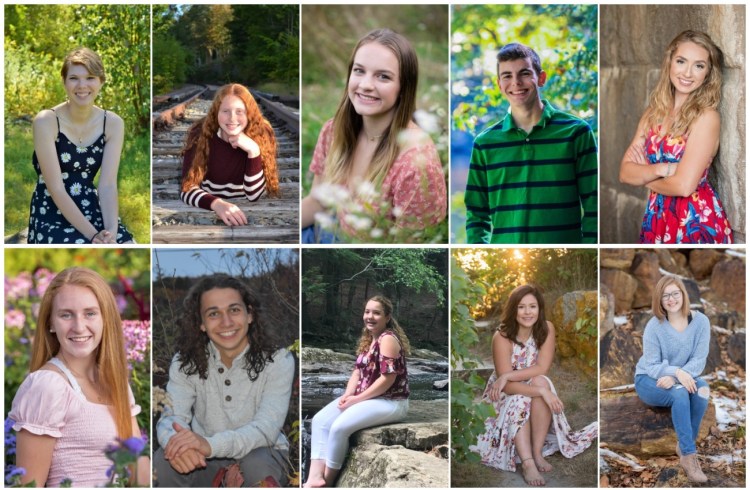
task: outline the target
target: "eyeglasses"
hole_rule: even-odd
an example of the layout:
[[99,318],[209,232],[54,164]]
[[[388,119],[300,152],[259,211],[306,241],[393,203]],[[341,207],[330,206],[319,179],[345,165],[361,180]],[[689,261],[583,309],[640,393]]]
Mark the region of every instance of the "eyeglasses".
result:
[[680,299],[682,295],[682,293],[680,290],[676,290],[671,293],[667,293],[662,295],[662,301],[666,301],[670,299],[670,298],[674,300]]

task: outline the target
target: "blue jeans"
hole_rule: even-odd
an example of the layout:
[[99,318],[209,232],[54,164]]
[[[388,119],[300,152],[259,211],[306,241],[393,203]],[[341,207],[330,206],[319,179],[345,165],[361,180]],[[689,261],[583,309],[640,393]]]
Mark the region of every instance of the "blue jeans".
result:
[[698,436],[701,423],[709,402],[708,384],[700,378],[695,378],[697,390],[692,394],[681,384],[676,383],[669,389],[665,389],[655,386],[658,381],[644,374],[636,376],[635,385],[636,391],[640,399],[648,405],[659,407],[671,407],[672,420],[679,444],[680,450],[683,455],[689,455],[696,452],[695,442]]

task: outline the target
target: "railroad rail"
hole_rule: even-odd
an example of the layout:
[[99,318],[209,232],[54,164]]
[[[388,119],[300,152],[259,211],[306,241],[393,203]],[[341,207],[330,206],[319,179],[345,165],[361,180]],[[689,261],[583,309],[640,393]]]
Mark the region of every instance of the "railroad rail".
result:
[[279,172],[280,198],[271,198],[264,194],[257,202],[249,202],[244,197],[232,200],[248,217],[248,225],[232,227],[226,225],[211,211],[187,205],[181,201],[179,196],[182,164],[181,154],[190,126],[205,115],[210,107],[213,95],[218,87],[208,86],[203,89],[188,93],[187,97],[168,108],[154,114],[153,120],[152,197],[152,243],[299,243],[299,117],[298,112],[259,94],[253,93],[265,116],[272,123],[277,139],[277,165]]

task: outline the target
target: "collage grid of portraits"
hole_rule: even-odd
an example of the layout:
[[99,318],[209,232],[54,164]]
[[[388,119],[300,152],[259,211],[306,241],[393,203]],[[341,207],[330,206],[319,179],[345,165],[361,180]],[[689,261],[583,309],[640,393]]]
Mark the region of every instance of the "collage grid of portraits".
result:
[[[3,129],[4,139],[2,200],[4,208],[3,218],[4,311],[3,362],[5,438],[5,487],[18,486],[24,476],[8,464],[15,459],[16,436],[9,415],[14,395],[34,364],[31,346],[46,336],[35,332],[42,295],[57,274],[72,266],[93,270],[112,288],[115,304],[123,320],[124,344],[131,396],[143,411],[131,417],[148,439],[147,449],[155,450],[165,429],[172,438],[182,430],[157,425],[157,418],[168,416],[156,406],[165,402],[167,380],[172,378],[174,352],[184,352],[176,327],[186,320],[180,310],[189,289],[202,277],[221,273],[241,277],[261,302],[256,309],[265,315],[264,329],[284,324],[273,345],[293,351],[295,369],[290,407],[308,421],[302,432],[292,416],[277,421],[283,432],[275,443],[261,430],[239,436],[245,443],[253,437],[265,437],[274,461],[287,458],[297,462],[299,468],[277,477],[265,474],[258,479],[263,487],[288,478],[287,485],[315,482],[316,474],[325,485],[339,477],[338,487],[385,487],[392,472],[368,469],[388,467],[403,458],[408,477],[397,486],[447,488],[538,486],[587,488],[651,486],[686,487],[702,481],[691,465],[701,465],[712,487],[745,487],[745,320],[748,316],[745,219],[747,202],[745,153],[746,135],[745,5],[694,5],[672,6],[642,2],[626,5],[602,2],[533,6],[517,4],[487,5],[459,2],[417,2],[410,4],[348,5],[341,2],[310,2],[302,0],[292,30],[296,29],[299,51],[296,90],[298,121],[293,143],[277,141],[265,131],[244,132],[244,128],[232,133],[233,115],[225,125],[220,114],[224,107],[215,104],[216,125],[180,129],[199,146],[190,154],[199,153],[202,144],[230,159],[232,152],[243,152],[237,181],[211,188],[210,178],[232,179],[210,168],[210,155],[205,169],[186,187],[185,176],[195,168],[182,168],[182,179],[172,178],[174,208],[157,218],[155,202],[162,190],[155,171],[147,185],[125,187],[119,191],[120,214],[113,223],[110,204],[94,210],[94,218],[81,207],[80,198],[68,199],[68,206],[79,206],[78,216],[89,220],[82,227],[73,218],[67,226],[86,241],[87,245],[21,245],[16,234],[29,223],[31,235],[44,218],[36,207],[46,198],[52,199],[46,188],[26,182],[21,201],[15,167],[29,167],[18,175],[36,178],[38,149],[31,120],[41,107],[53,107],[78,89],[47,88],[60,82],[58,69],[69,46],[53,55],[32,53],[47,41],[26,48],[20,44],[21,34],[9,32],[9,5],[3,8],[5,47],[3,58]],[[498,122],[511,118],[512,131],[522,131],[520,121],[513,120],[507,99],[516,96],[500,82],[497,52],[504,46],[501,36],[533,46],[538,43],[544,77],[535,72],[532,61],[524,73],[510,71],[510,77],[531,76],[532,94],[548,108],[558,107],[557,116],[539,113],[536,117],[567,117],[558,127],[580,120],[594,140],[594,193],[579,191],[574,197],[574,240],[557,240],[514,231],[499,243],[472,245],[480,240],[494,240],[502,226],[515,227],[486,211],[497,191],[469,192],[480,185],[476,168],[497,154],[480,147],[503,147],[504,142],[491,139]],[[653,411],[631,400],[642,397],[632,379],[646,354],[642,339],[656,318],[652,305],[663,308],[668,320],[670,307],[651,297],[668,288],[688,295],[690,309],[708,317],[712,339],[706,369],[714,369],[706,378],[721,402],[708,410],[713,426],[702,428],[690,450],[700,457],[688,461],[675,454],[674,444],[685,452],[685,438],[675,437],[667,411]],[[394,29],[414,44],[414,55],[419,57],[419,82],[411,115],[422,129],[408,124],[384,126],[375,112],[370,126],[359,124],[348,141],[367,154],[371,162],[385,161],[387,151],[395,151],[386,170],[359,167],[365,185],[358,185],[359,198],[350,197],[352,183],[332,187],[324,180],[341,178],[342,169],[325,168],[336,160],[326,153],[337,151],[340,158],[358,158],[335,145],[325,146],[333,138],[344,137],[336,129],[342,84],[357,72],[367,78],[370,60],[380,60],[378,52],[369,53],[366,62],[351,51],[358,39],[392,21]],[[668,148],[659,138],[662,133],[649,132],[643,109],[649,106],[648,94],[656,90],[664,49],[680,30],[706,31],[723,44],[724,82],[721,105],[712,105],[722,124],[696,118],[689,120],[714,135],[715,146],[706,154],[688,153],[692,158],[707,157],[713,162],[708,180],[701,170],[676,174],[682,151],[687,151],[686,137],[669,138]],[[399,415],[381,416],[374,405],[363,415],[377,420],[350,428],[351,432],[374,425],[404,423],[403,427],[431,430],[432,441],[398,449],[420,456],[394,456],[384,464],[362,448],[344,447],[343,457],[350,458],[354,450],[366,463],[356,470],[332,461],[336,456],[310,448],[310,431],[315,442],[316,429],[308,424],[314,415],[330,408],[327,402],[340,396],[342,400],[368,390],[356,391],[345,383],[359,350],[363,337],[374,342],[373,329],[380,335],[378,313],[387,319],[386,331],[395,332],[396,348],[380,336],[377,344],[384,369],[393,383],[372,398],[391,403],[386,410],[402,410]],[[157,97],[157,50],[152,44],[148,62],[151,84],[145,87],[117,85],[137,99],[139,90],[145,90],[147,106],[130,108],[105,87],[124,71],[107,67],[124,52],[99,48],[108,76],[100,97],[118,111],[108,118],[96,112],[98,132],[91,121],[78,144],[66,136],[71,148],[79,148],[87,138],[91,148],[113,137],[116,144],[125,126],[122,163],[141,148],[149,154],[146,167],[128,163],[120,165],[119,181],[115,165],[115,186],[155,168],[158,155],[151,103]],[[517,456],[516,442],[502,438],[502,430],[518,430],[529,417],[522,415],[519,427],[493,425],[498,409],[513,410],[502,404],[513,396],[492,391],[498,382],[517,384],[525,380],[495,376],[498,352],[505,348],[513,369],[536,369],[538,362],[546,368],[534,373],[534,380],[545,378],[549,384],[527,383],[529,388],[552,394],[555,401],[549,403],[543,394],[528,395],[547,402],[552,437],[539,444],[529,438],[532,456],[509,461],[498,445],[509,444]],[[699,186],[692,194],[706,200],[710,203],[697,214],[714,212],[707,233],[696,219],[696,228],[685,227],[686,216],[670,215],[677,223],[680,238],[693,232],[697,245],[671,245],[637,244],[650,232],[650,242],[665,240],[670,228],[656,230],[658,218],[692,197],[657,199],[678,193],[662,185],[675,174]],[[508,331],[504,327],[509,297],[526,283],[541,287],[517,299],[518,311],[531,296],[540,308],[533,321],[546,318],[555,326],[552,332],[555,345],[544,349],[536,327],[525,327],[520,313],[511,320],[517,331],[528,332],[527,341],[502,343]],[[90,461],[111,466],[106,476],[128,475],[145,463],[135,455],[144,447],[123,436],[122,420],[115,417],[109,429],[119,435],[119,442]],[[617,411],[631,415],[652,414],[661,425],[657,440],[605,440],[605,436],[622,437]],[[189,214],[189,223],[208,224],[205,232],[194,232],[195,242],[169,240],[168,230],[157,241],[154,222],[165,223],[170,212]],[[556,196],[553,207],[527,203],[543,212],[524,214],[524,219],[541,223],[540,229],[570,230],[571,213],[559,212],[564,207],[555,187],[547,190]],[[85,375],[80,379],[76,370],[63,359],[63,368],[53,368],[77,386],[81,398],[91,401],[102,394],[94,383],[87,387]],[[65,124],[73,131],[75,114],[69,100],[48,115],[51,130],[64,135]],[[215,456],[219,445],[223,445],[223,465],[230,468],[223,477],[225,486],[239,486],[229,464],[237,456],[227,447],[233,444],[218,436],[207,438]],[[201,238],[227,227],[256,226],[240,240],[202,244]],[[159,36],[177,44],[185,42],[175,31],[177,23],[154,23],[147,30],[149,44]],[[392,147],[379,139],[395,129],[406,135],[417,134],[415,141],[406,142],[415,160],[404,159],[394,135]],[[397,191],[403,178],[391,171],[395,166],[407,172],[418,166],[424,172],[405,196]],[[413,376],[408,415],[402,402],[409,396],[409,385],[399,395],[405,348],[412,344],[408,370]],[[21,77],[39,76],[37,92],[50,91],[45,98],[9,79],[9,70]],[[369,96],[350,83],[344,97],[360,97],[363,108],[352,101],[347,109],[366,114]],[[71,41],[102,38],[118,28],[104,23],[100,29],[69,36]],[[56,67],[49,75],[21,67],[23,60],[36,60]],[[222,300],[215,313],[230,322],[233,315],[244,315]],[[579,175],[592,169],[579,161],[573,172],[573,187],[589,185]],[[271,171],[261,157],[271,142],[279,155]],[[281,155],[282,146],[291,144],[298,152],[289,171],[284,167],[287,157]],[[81,460],[53,461],[48,478],[64,477],[58,465],[80,464]],[[406,208],[397,241],[388,240],[389,228]],[[194,450],[198,467],[208,461],[186,436],[184,454]],[[407,446],[406,439],[386,442],[383,434],[374,429],[372,437],[385,446]],[[284,193],[294,188],[300,207],[285,209]],[[387,99],[389,90],[381,72],[373,92]],[[198,410],[215,410],[209,398],[225,396],[222,390],[206,396]],[[273,213],[274,219],[254,220],[254,205]],[[301,223],[310,229],[302,230],[297,240],[276,239],[289,233],[290,217],[294,236]],[[448,380],[448,388],[443,394],[430,393],[432,383]],[[370,211],[380,206],[380,218],[369,219],[361,211],[363,201]],[[270,40],[265,33],[253,41],[278,48],[281,39]],[[180,17],[191,9],[158,10],[159,15]],[[243,102],[247,120],[253,118],[240,92],[223,98]],[[140,127],[139,144],[127,143],[129,129]],[[51,104],[31,107],[18,101],[25,96]],[[323,466],[300,467],[311,452]],[[75,184],[82,194],[94,189],[93,174],[89,184]],[[116,244],[123,237],[147,237],[138,243]],[[151,225],[136,226],[127,220],[146,216]],[[63,19],[91,18],[84,8]],[[278,441],[286,437],[299,442],[293,450]],[[657,285],[664,276],[682,279],[662,287]],[[554,470],[547,472],[544,458],[537,459],[538,448],[548,459]],[[189,486],[208,486],[210,482],[178,480]],[[281,190],[280,208],[272,205],[275,190]],[[239,30],[235,24],[224,34],[233,40]],[[286,365],[289,360],[278,355],[270,365]],[[225,340],[207,333],[214,345],[223,346]],[[263,3],[269,9],[290,3],[272,1]],[[327,23],[333,35],[315,27],[316,23]],[[189,7],[210,9],[214,2],[203,2]],[[221,347],[215,355],[223,360],[225,352],[239,352]],[[199,318],[195,328],[208,328],[208,320]],[[627,34],[633,37],[630,46],[617,40]],[[593,208],[587,210],[585,195],[593,195]],[[522,184],[510,183],[502,192],[511,192]],[[306,217],[305,201],[315,201],[315,207],[308,207],[309,221]],[[104,179],[107,154],[100,155]],[[531,459],[534,470],[529,473],[523,463]],[[348,60],[350,72],[346,79],[335,70],[346,71]],[[92,11],[107,4],[99,1],[88,8]],[[398,73],[404,61],[393,56]],[[736,94],[741,104],[724,102]],[[97,370],[95,383],[108,378]],[[248,73],[235,70],[243,80],[250,80]],[[439,459],[439,464],[426,463],[423,457]],[[685,64],[693,63],[692,52],[685,55]],[[401,84],[393,95],[399,105]],[[268,92],[284,85],[268,83]],[[28,163],[34,146],[34,170]],[[152,1],[150,15],[156,15],[157,4]],[[374,181],[389,189],[381,194]],[[178,170],[183,160],[172,155]],[[227,195],[215,189],[233,187]],[[442,195],[435,203],[435,185]],[[249,307],[251,329],[255,310]],[[214,137],[200,138],[201,129]],[[686,331],[696,318],[691,312]],[[521,366],[527,355],[535,361]],[[664,440],[670,441],[670,450],[663,450]],[[657,145],[657,156],[646,145]],[[9,141],[19,135],[22,145]],[[336,199],[347,200],[347,205],[335,204]],[[29,194],[34,194],[29,217]],[[671,373],[678,385],[682,382],[676,373]],[[332,382],[340,381],[340,387],[330,389]],[[268,69],[261,62],[252,69]],[[190,365],[200,373],[200,362]],[[251,236],[268,236],[265,242]],[[49,29],[60,28],[49,20]],[[58,205],[67,217],[70,210]],[[97,295],[102,316],[105,309]],[[398,315],[397,330],[391,323]],[[725,243],[701,243],[707,239]],[[45,341],[57,334],[51,330]],[[235,13],[243,22],[250,19]],[[100,197],[104,186],[98,181]],[[243,58],[226,58],[234,63]],[[602,425],[613,424],[610,432]],[[642,154],[629,153],[635,147]],[[546,152],[544,158],[558,158]],[[199,305],[206,298],[199,293]],[[504,63],[519,62],[514,57]],[[209,97],[204,113],[212,103]],[[492,170],[481,168],[486,176]],[[110,401],[118,395],[109,392]]]

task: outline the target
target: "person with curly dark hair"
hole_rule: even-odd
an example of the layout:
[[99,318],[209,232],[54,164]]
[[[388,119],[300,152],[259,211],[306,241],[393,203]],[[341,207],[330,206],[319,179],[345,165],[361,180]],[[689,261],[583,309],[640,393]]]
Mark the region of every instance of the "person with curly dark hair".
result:
[[170,367],[167,393],[172,401],[157,424],[157,436],[161,447],[153,456],[157,487],[211,487],[217,473],[234,464],[238,464],[246,485],[255,486],[270,476],[283,487],[287,476],[288,443],[282,431],[290,399],[294,374],[294,357],[283,348],[278,348],[271,334],[263,325],[260,302],[242,280],[223,274],[204,277],[192,287],[185,298],[177,350]]

